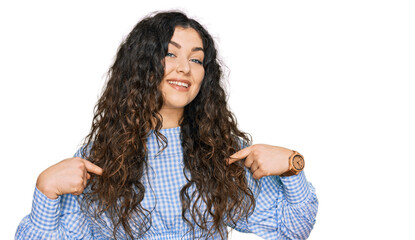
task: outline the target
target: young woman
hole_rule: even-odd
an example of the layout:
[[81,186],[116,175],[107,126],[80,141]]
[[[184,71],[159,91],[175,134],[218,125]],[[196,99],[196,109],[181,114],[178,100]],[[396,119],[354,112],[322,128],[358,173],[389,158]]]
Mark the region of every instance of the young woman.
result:
[[307,182],[303,172],[304,160],[297,152],[285,148],[267,145],[251,145],[248,136],[239,130],[233,114],[228,110],[225,93],[221,84],[221,67],[217,59],[214,42],[208,32],[197,22],[178,12],[162,12],[146,18],[139,22],[119,48],[116,59],[110,70],[106,88],[97,104],[91,130],[82,148],[71,158],[66,159],[50,167],[40,174],[37,181],[31,213],[23,219],[17,230],[16,239],[227,239],[227,225],[239,231],[254,233],[266,239],[306,239],[314,224],[318,203],[313,187]]

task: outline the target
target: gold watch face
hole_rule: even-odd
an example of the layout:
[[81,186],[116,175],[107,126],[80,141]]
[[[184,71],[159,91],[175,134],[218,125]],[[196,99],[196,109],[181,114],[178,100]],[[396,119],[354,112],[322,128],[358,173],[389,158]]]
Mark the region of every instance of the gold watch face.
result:
[[293,161],[293,166],[296,170],[300,170],[299,171],[303,169],[305,164],[304,161],[303,157],[299,155],[295,155],[297,156],[294,156]]

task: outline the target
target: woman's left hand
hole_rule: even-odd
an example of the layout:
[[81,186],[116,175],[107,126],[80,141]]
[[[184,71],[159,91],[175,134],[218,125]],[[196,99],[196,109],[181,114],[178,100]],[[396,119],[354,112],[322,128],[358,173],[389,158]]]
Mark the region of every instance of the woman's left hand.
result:
[[244,165],[249,168],[253,175],[254,179],[259,179],[265,176],[276,175],[280,175],[288,171],[289,167],[289,157],[292,155],[293,151],[286,148],[275,146],[268,145],[264,144],[256,144],[245,148],[235,153],[227,160],[229,165],[237,161],[244,159]]

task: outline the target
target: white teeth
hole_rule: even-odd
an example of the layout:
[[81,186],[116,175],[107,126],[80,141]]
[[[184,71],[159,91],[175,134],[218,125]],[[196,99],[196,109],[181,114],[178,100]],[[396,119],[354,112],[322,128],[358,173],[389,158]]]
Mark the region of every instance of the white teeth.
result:
[[182,87],[188,88],[188,84],[183,82],[173,81],[168,81],[169,84],[174,84],[180,86],[184,86]]

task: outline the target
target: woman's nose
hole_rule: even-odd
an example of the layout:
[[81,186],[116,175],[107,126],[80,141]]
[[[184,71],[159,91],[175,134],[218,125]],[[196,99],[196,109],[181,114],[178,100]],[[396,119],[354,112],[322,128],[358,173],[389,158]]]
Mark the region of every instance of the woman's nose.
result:
[[177,63],[176,70],[178,73],[182,72],[184,74],[188,74],[190,71],[190,65],[188,59],[183,58],[179,58],[181,59],[178,59]]

